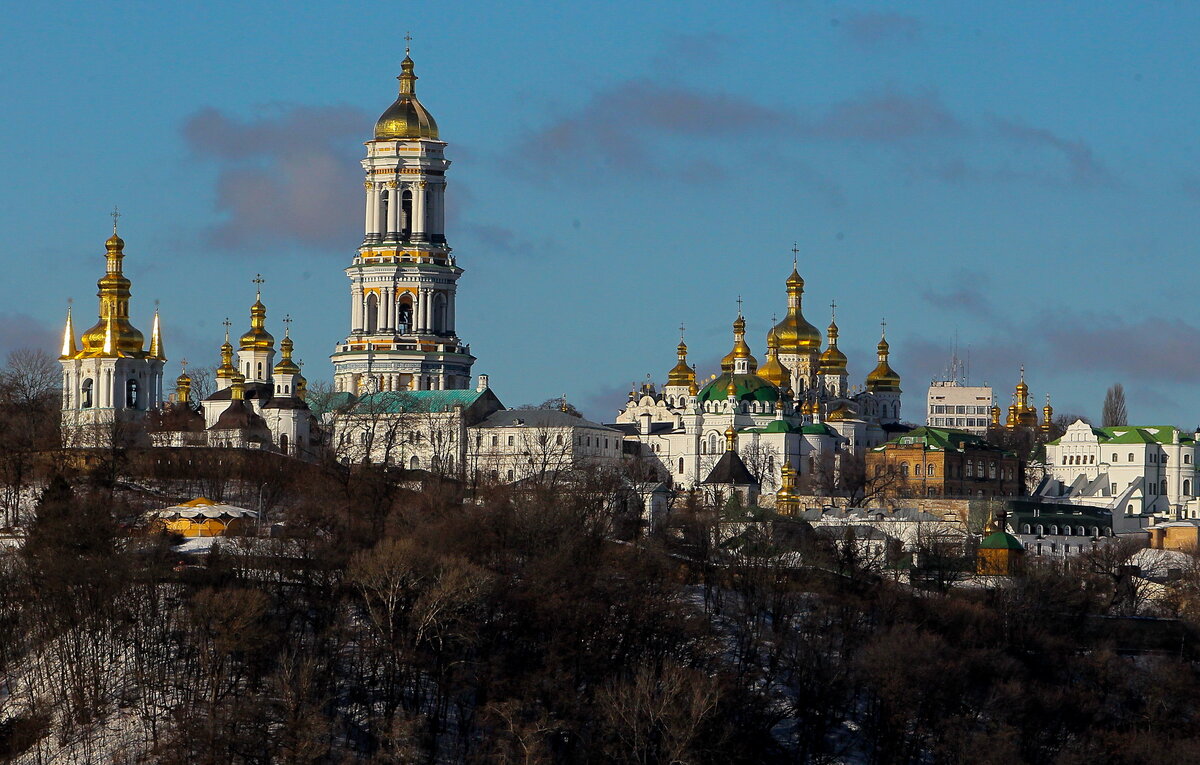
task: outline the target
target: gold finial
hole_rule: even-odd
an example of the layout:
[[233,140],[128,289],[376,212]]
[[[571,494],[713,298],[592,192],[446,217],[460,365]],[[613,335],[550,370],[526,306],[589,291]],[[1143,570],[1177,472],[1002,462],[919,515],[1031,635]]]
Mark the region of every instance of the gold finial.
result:
[[74,358],[78,352],[74,337],[72,311],[72,300],[68,297],[68,307],[62,347],[61,359]]
[[115,204],[113,210],[110,214],[112,218],[113,222],[113,234],[116,235],[118,230],[118,220],[121,216],[119,209]]

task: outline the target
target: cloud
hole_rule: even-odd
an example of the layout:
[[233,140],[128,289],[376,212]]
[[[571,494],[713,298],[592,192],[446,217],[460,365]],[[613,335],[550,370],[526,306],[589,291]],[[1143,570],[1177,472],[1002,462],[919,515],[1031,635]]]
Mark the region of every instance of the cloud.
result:
[[1068,180],[1071,184],[1084,187],[1116,185],[1116,180],[1098,159],[1092,147],[1081,139],[1066,139],[1045,128],[1028,125],[1009,118],[991,116],[989,121],[1000,137],[1014,144],[1027,147],[1049,149],[1059,154],[1067,162]]
[[973,318],[989,320],[995,316],[995,310],[990,299],[980,287],[987,287],[988,281],[986,276],[972,272],[962,272],[955,277],[955,282],[961,286],[948,290],[925,289],[920,296],[934,307],[957,314],[965,312],[972,314]]
[[871,47],[891,43],[913,43],[920,40],[922,33],[922,24],[920,20],[912,16],[896,13],[852,13],[840,21],[837,25],[850,41],[865,47]]
[[[54,329],[28,314],[15,312],[0,312],[0,361],[13,351],[22,348],[43,350],[56,356],[62,342],[62,328]],[[85,323],[85,329],[91,324]],[[75,329],[80,329],[78,322]],[[79,318],[78,313],[76,317],[77,323]]]
[[[355,238],[357,220],[361,217],[360,195],[353,193],[362,179],[353,150],[371,120],[368,114],[352,107],[271,106],[267,114],[243,121],[207,107],[187,118],[181,130],[185,141],[195,156],[217,165],[216,209],[226,217],[207,232],[212,245],[225,249],[241,249],[283,241],[313,247],[343,246]],[[263,251],[283,253],[282,247]]]
[[833,105],[816,121],[804,127],[804,132],[820,138],[878,142],[889,142],[929,136],[952,136],[965,132],[962,123],[946,108],[935,92],[927,91],[909,95],[891,89],[881,92],[864,94]]

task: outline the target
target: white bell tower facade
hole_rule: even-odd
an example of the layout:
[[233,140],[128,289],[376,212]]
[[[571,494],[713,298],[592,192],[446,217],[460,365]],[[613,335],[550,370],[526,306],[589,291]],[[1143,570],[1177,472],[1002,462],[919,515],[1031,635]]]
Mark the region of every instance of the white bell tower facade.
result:
[[457,336],[455,314],[457,280],[463,271],[456,264],[445,235],[446,161],[436,122],[415,96],[414,61],[407,55],[403,62],[398,98],[377,121],[373,139],[366,142],[364,238],[351,265],[345,270],[350,280],[350,332],[332,354],[336,390],[358,395],[379,391],[468,389],[474,360],[467,345]]

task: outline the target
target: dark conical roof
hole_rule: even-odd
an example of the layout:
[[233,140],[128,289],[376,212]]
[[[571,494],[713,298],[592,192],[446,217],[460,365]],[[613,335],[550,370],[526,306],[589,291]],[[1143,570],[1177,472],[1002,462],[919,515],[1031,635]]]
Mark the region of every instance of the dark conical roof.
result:
[[707,484],[714,484],[744,486],[758,486],[759,482],[750,472],[736,451],[728,450],[715,465],[709,475],[702,483]]

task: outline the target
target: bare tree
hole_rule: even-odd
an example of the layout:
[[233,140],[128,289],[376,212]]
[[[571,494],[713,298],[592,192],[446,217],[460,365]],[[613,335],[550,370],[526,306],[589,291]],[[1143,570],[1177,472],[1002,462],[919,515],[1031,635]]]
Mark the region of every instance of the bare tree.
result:
[[1124,388],[1121,383],[1115,383],[1106,391],[1102,412],[1102,423],[1103,427],[1123,426],[1128,424],[1128,418]]

